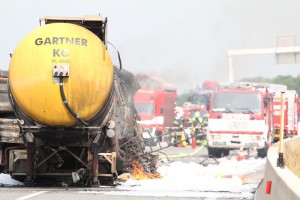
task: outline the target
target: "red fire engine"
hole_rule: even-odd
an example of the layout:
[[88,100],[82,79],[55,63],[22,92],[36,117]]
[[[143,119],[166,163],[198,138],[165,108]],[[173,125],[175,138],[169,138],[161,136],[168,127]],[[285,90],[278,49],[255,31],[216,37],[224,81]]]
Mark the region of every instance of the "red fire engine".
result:
[[[295,90],[286,90],[285,92],[284,113],[284,131],[285,137],[289,137],[294,136],[298,134],[298,105],[297,100],[298,102],[298,96]],[[274,128],[274,140],[278,142],[280,127],[280,119],[281,99],[281,93],[279,92],[274,92],[273,107]]]
[[176,88],[162,80],[162,79],[155,76],[137,75],[137,79],[142,87],[140,89],[136,94],[134,100],[137,111],[141,119],[139,123],[143,126],[142,127],[150,133],[152,137],[158,137],[158,141],[163,141],[163,134],[166,127],[172,127],[175,116],[175,103],[177,95],[176,92]]
[[[208,147],[208,154],[217,157],[225,156],[228,155],[230,150],[239,148],[252,149],[257,149],[258,155],[260,157],[265,157],[267,152],[268,147],[271,143],[273,139],[272,134],[272,115],[271,111],[272,105],[272,96],[263,88],[257,88],[247,84],[236,86],[213,91],[211,95],[210,104],[207,135]],[[262,89],[265,91],[260,91]]]

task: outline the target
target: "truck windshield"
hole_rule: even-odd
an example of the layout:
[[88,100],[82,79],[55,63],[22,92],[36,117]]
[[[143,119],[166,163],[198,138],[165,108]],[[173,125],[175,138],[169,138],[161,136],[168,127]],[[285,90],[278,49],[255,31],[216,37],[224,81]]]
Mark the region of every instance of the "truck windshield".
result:
[[153,115],[154,113],[154,105],[151,103],[145,103],[137,102],[139,103],[135,103],[135,107],[138,113],[140,114]]
[[228,92],[224,93],[215,93],[213,97],[212,106],[212,110],[213,112],[238,113],[243,113],[247,114],[260,113],[261,111],[261,95],[256,93],[243,93]]

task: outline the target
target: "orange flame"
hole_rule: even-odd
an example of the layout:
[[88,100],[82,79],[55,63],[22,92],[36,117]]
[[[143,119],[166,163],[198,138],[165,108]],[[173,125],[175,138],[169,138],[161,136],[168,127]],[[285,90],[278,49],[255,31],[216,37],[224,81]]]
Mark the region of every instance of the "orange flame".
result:
[[232,175],[221,174],[217,174],[217,178],[222,179],[228,179],[232,178]]
[[158,172],[157,174],[149,173],[145,172],[142,166],[140,166],[137,160],[134,160],[133,163],[133,172],[132,170],[131,175],[137,180],[153,179],[162,178],[162,177]]
[[258,182],[264,178],[264,173],[262,172],[256,172],[254,173],[241,175],[239,176],[243,183],[249,184],[253,183],[257,183]]

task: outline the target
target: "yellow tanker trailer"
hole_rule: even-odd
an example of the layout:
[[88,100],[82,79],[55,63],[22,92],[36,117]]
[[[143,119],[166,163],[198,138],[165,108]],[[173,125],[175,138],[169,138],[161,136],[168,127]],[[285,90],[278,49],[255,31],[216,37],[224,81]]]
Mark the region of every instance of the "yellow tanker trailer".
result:
[[[15,49],[10,62],[8,82],[9,87],[8,91],[16,118],[13,123],[18,125],[21,131],[18,137],[21,141],[8,143],[0,139],[1,149],[3,153],[2,165],[15,179],[24,180],[28,184],[38,182],[45,179],[51,179],[57,181],[70,181],[87,185],[96,185],[105,180],[114,181],[118,171],[124,170],[122,164],[127,164],[130,160],[124,148],[119,146],[140,133],[135,118],[137,114],[133,106],[132,98],[139,86],[135,81],[132,74],[123,69],[121,70],[113,66],[106,45],[106,21],[99,16],[88,16],[83,18],[62,18],[48,17],[40,20],[42,26],[28,34]],[[113,162],[116,156],[118,169],[114,169]]]
[[[78,123],[78,121],[85,123],[97,115],[105,106],[108,101],[112,89],[113,81],[113,67],[105,46],[97,36],[88,30],[80,26],[66,23],[53,23],[41,27],[35,30],[25,37],[17,47],[12,56],[9,68],[9,84],[11,92],[15,102],[26,115],[36,123],[47,126],[72,126]],[[66,96],[65,104],[62,104],[62,96]],[[71,114],[76,111],[76,118]],[[60,86],[62,86],[62,90],[60,93]],[[70,110],[66,105],[70,106]]]

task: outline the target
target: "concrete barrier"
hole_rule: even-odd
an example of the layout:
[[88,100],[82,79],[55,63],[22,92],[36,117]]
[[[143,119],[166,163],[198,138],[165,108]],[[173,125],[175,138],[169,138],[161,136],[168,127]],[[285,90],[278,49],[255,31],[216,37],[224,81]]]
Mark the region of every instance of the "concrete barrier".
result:
[[[300,137],[296,137],[296,138],[284,140],[284,158],[286,166],[283,168],[277,167],[278,152],[278,148],[277,144],[273,145],[269,148],[266,163],[265,174],[264,178],[258,187],[255,196],[255,200],[300,200],[300,180],[299,176],[300,174]],[[267,182],[271,183],[270,194],[266,194]]]
[[295,137],[297,138],[290,139],[284,142],[284,158],[286,166],[297,176],[300,178],[300,137]]

